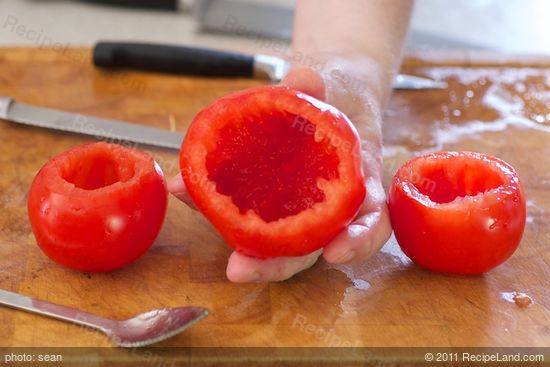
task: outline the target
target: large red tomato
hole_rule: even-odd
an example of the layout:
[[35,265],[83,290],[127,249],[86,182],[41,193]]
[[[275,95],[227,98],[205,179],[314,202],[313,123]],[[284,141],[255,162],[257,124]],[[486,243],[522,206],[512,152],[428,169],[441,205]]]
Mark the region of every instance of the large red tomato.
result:
[[392,225],[397,241],[404,252],[417,264],[433,271],[463,274],[477,274],[485,272],[499,265],[512,255],[520,243],[526,220],[526,209],[524,191],[517,174],[509,164],[497,158],[473,152],[440,152],[417,157],[407,162],[397,171],[391,186],[389,196],[389,206]]
[[47,256],[62,265],[83,271],[109,271],[123,267],[143,255],[152,244],[159,232],[165,216],[167,205],[167,192],[163,173],[152,157],[143,152],[127,149],[117,145],[100,142],[78,146],[51,159],[44,165],[35,178],[29,191],[28,210],[31,225],[38,244]]
[[200,112],[191,123],[181,149],[180,165],[185,184],[194,203],[213,224],[232,247],[244,254],[257,257],[295,256],[307,254],[324,246],[355,217],[365,197],[364,177],[362,173],[360,143],[356,131],[345,115],[327,104],[301,93],[282,86],[269,86],[238,92],[220,99]]

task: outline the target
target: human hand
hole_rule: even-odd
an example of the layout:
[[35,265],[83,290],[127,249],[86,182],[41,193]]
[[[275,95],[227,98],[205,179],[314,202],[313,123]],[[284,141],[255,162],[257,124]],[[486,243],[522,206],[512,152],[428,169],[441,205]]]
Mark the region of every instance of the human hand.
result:
[[[282,281],[305,269],[311,267],[322,253],[328,263],[346,263],[364,260],[377,251],[387,240],[391,233],[391,229],[384,191],[381,183],[382,173],[382,154],[381,117],[382,103],[375,83],[370,84],[369,68],[370,62],[359,59],[323,56],[327,61],[321,73],[309,68],[298,67],[291,70],[281,83],[331,104],[345,113],[355,125],[361,138],[363,165],[367,195],[356,219],[323,249],[301,257],[284,257],[265,259],[257,259],[233,252],[229,258],[226,273],[229,281],[237,282]],[[192,202],[186,191],[181,175],[177,175],[169,181],[168,188],[171,193],[192,207]]]

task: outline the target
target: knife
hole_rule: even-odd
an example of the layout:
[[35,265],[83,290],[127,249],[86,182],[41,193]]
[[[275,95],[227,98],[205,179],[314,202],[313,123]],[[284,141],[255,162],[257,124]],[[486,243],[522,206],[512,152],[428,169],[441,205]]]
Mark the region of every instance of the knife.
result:
[[179,149],[183,139],[183,134],[162,129],[109,119],[61,111],[20,103],[8,97],[0,97],[0,118],[26,125],[83,134],[105,139],[115,143],[130,142],[138,144],[144,144],[173,149]]
[[[274,82],[280,82],[290,68],[290,64],[282,58],[263,54],[249,55],[235,52],[189,47],[142,43],[116,42],[100,42],[95,45],[93,52],[93,62],[98,67],[111,69],[126,68],[176,74],[215,77],[249,77],[266,78]],[[393,89],[443,89],[447,87],[446,83],[416,76],[400,74],[394,79]]]
[[120,7],[137,8],[149,9],[154,10],[166,10],[170,11],[177,10],[187,7],[185,1],[179,0],[84,0],[91,3],[96,3],[104,5],[108,5]]

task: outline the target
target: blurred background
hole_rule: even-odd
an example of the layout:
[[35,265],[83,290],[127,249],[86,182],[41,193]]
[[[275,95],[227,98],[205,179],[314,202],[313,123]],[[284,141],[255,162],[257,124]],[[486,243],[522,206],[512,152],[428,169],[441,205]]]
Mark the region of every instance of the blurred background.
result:
[[[293,0],[97,0],[0,0],[0,46],[14,45],[43,46],[53,45],[70,46],[92,45],[98,40],[129,40],[255,51],[264,47],[268,39],[274,38],[289,41],[292,31]],[[547,18],[550,13],[550,0],[417,0],[407,45],[407,49],[478,49],[537,54],[550,53],[550,23]]]

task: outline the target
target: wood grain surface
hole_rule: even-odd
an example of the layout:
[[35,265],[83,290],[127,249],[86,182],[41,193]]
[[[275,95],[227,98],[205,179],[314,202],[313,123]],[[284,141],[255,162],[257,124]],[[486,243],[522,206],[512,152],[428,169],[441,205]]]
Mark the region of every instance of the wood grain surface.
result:
[[[195,305],[209,308],[211,315],[187,331],[164,342],[158,346],[328,346],[458,346],[463,347],[550,346],[549,212],[550,206],[550,59],[515,59],[506,65],[501,56],[475,64],[471,57],[428,54],[408,58],[402,70],[447,81],[449,89],[433,91],[399,91],[394,94],[385,119],[385,187],[400,164],[418,153],[436,150],[473,150],[496,155],[515,166],[524,182],[528,201],[528,223],[520,248],[509,261],[484,276],[458,277],[430,273],[411,264],[392,239],[375,257],[357,267],[331,266],[321,260],[312,268],[285,282],[269,284],[231,284],[225,278],[225,266],[230,250],[203,216],[171,198],[163,231],[147,255],[123,270],[105,274],[87,274],[65,269],[48,260],[37,247],[27,219],[25,195],[33,177],[46,160],[72,146],[98,139],[27,127],[0,120],[0,288],[89,311],[119,320],[156,307]],[[206,79],[131,72],[105,72],[92,68],[89,49],[56,50],[0,48],[0,95],[10,96],[22,102],[98,116],[114,118],[184,132],[192,117],[205,105],[230,92],[262,83],[250,80]],[[70,324],[0,307],[0,346],[110,346],[103,336]],[[177,152],[143,147],[154,155],[169,177],[177,172]],[[513,292],[525,292],[534,302],[523,308],[512,302]]]

